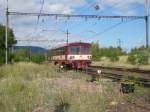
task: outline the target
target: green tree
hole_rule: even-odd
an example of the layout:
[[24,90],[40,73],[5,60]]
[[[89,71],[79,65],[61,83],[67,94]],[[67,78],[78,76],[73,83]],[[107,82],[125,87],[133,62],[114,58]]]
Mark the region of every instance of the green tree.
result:
[[149,60],[149,54],[147,50],[143,50],[142,52],[141,50],[137,56],[138,61],[137,61],[139,65],[147,65]]
[[119,56],[116,52],[112,52],[110,56],[109,57],[109,58],[111,62],[115,62],[119,60]]
[[119,60],[119,56],[124,55],[125,55],[125,53],[120,47],[114,48],[116,47],[111,47],[107,48],[100,48],[99,55],[102,57],[106,57],[110,59],[110,61],[114,62]]
[[127,58],[128,63],[133,64],[131,65],[135,65],[137,62],[137,55],[133,54],[129,54],[128,59]]
[[97,41],[96,43],[92,43],[92,50],[91,48],[92,52],[92,57],[94,61],[96,61],[100,60],[99,49],[100,51],[99,43]]
[[27,49],[25,49],[21,48],[23,49],[19,49],[15,51],[14,56],[14,60],[15,62],[24,61],[29,61],[29,57],[28,54],[29,54]]
[[128,60],[127,61],[132,64],[145,65],[147,65],[149,60],[149,49],[146,48],[142,46],[143,47],[137,48],[132,49],[130,53],[129,52]]
[[121,49],[123,48],[117,47],[118,48],[113,47],[105,48],[101,48],[100,49],[99,44],[97,41],[96,43],[92,43],[92,54],[93,60],[98,61],[102,58],[100,57],[106,57],[110,59],[110,61],[115,62],[113,61],[118,61],[119,60],[119,56],[125,55],[126,53]]
[[[0,26],[0,64],[4,63],[5,61],[5,26],[1,25]],[[15,42],[14,34],[12,29],[8,28],[8,49],[7,50],[11,48]],[[8,53],[8,60],[10,61],[11,60],[11,56],[9,55],[11,55],[9,51]]]
[[45,56],[41,54],[33,54],[31,57],[31,61],[35,63],[40,63],[45,61]]

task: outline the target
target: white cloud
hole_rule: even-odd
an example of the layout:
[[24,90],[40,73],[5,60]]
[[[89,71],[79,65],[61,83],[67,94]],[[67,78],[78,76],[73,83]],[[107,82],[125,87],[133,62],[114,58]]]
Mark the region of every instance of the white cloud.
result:
[[[57,13],[68,14],[72,14],[76,13],[76,11],[75,9],[79,7],[84,7],[88,4],[91,4],[86,0],[45,0],[44,7],[42,12],[49,13]],[[132,9],[134,5],[144,5],[144,0],[97,0],[101,7],[101,9],[105,11],[109,7],[113,9],[112,12],[115,14],[134,15],[136,14],[136,11]],[[11,16],[10,19],[11,24],[10,24],[13,28],[15,32],[16,37],[22,37],[26,38],[27,33],[28,34],[30,34],[33,32],[37,19],[37,17],[16,16]],[[8,0],[9,2],[9,9],[10,11],[29,12],[39,12],[41,7],[41,1],[43,0]],[[5,12],[4,11],[6,8],[6,0],[0,0],[0,23],[3,23],[3,25],[5,21],[4,16]],[[47,33],[43,33],[42,35],[42,38],[49,38],[49,34],[50,35],[56,36],[53,38],[59,38],[57,39],[64,38],[65,38],[65,35],[62,36],[62,34],[58,33],[55,35],[51,32]],[[71,39],[74,40],[80,40],[78,39]],[[57,27],[53,28],[57,30]]]
[[[82,6],[87,3],[86,2],[85,0],[45,0],[44,6],[42,12],[47,13],[56,13],[69,14],[74,13],[74,8],[81,6]],[[34,37],[38,35],[36,34],[37,35],[33,34],[33,33],[35,26],[35,25],[37,21],[37,17],[33,17],[19,16],[10,16],[10,26],[14,28],[13,29],[15,33],[16,37],[21,38],[19,37],[28,38],[28,34],[34,35]],[[9,5],[9,11],[24,12],[39,12],[41,8],[41,4],[42,0],[8,0],[9,2],[8,7]],[[5,14],[6,4],[6,0],[0,0],[0,16],[3,18],[0,18],[0,22],[4,24],[5,24]],[[54,34],[52,32],[46,33],[44,32],[41,37],[46,39],[52,35]],[[54,38],[63,38],[62,34],[58,33],[57,33]],[[39,31],[36,31],[36,33],[39,33]],[[55,26],[54,29],[56,29]]]
[[136,15],[137,12],[135,8],[134,10],[135,7],[139,5],[139,6],[143,6],[144,7],[145,0],[97,0],[97,1],[100,5],[102,8],[102,9],[107,11],[107,8],[112,8],[112,13],[122,15],[120,14],[127,15]]

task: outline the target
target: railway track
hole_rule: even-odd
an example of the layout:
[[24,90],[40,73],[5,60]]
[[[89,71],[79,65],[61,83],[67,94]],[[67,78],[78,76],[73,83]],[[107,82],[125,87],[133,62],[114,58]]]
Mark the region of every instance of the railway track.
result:
[[[96,66],[92,66],[84,70],[87,74],[94,75],[98,76],[98,75],[102,75],[102,77],[110,78],[117,81],[121,81],[124,76],[127,75],[132,74],[132,76],[136,75],[138,76],[137,81],[140,84],[144,85],[144,87],[146,87],[150,88],[150,70],[145,70],[137,69],[133,68],[135,69],[123,68],[120,67],[116,68],[110,67]],[[97,70],[101,70],[101,74],[98,74],[97,71]]]
[[140,73],[149,74],[150,76],[150,70],[146,70],[138,68],[131,68],[117,67],[113,67],[99,66],[90,66],[93,68],[96,68],[100,69],[98,68],[103,69],[115,70],[122,71],[126,71],[131,72]]

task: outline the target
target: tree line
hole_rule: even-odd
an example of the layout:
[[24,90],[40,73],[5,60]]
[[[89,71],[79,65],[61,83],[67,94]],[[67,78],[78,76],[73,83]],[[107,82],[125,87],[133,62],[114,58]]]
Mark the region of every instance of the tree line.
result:
[[98,42],[94,43],[92,43],[92,52],[93,60],[95,61],[99,61],[104,57],[108,58],[111,62],[119,61],[119,57],[122,56],[127,56],[128,58],[127,57],[127,62],[133,65],[137,64],[138,65],[148,65],[149,63],[149,58],[150,48],[146,48],[143,46],[139,48],[134,48],[128,53],[124,51],[123,50],[123,49],[119,47],[115,47],[103,48],[100,47]]
[[102,57],[106,57],[110,59],[110,61],[115,62],[113,61],[118,61],[119,60],[119,56],[126,55],[126,52],[123,51],[122,48],[118,47],[114,48],[116,47],[102,48],[100,48],[99,44],[97,41],[96,43],[92,43],[92,52],[93,60],[96,61],[100,61]]
[[[44,61],[45,61],[45,57],[43,53],[43,55],[41,54],[32,54],[29,58],[29,50],[27,49],[22,49],[24,48],[15,51],[13,54],[12,49],[12,48],[14,44],[16,44],[15,36],[13,30],[9,28],[8,29],[8,50],[7,48],[8,54],[8,62],[10,63],[16,61],[14,62],[24,61],[28,61],[26,62],[31,61],[36,63],[40,63]],[[5,50],[6,52],[5,43],[5,26],[1,25],[0,26],[0,65],[5,63]]]
[[[5,61],[5,49],[6,51],[5,44],[5,26],[1,25],[0,26],[0,64],[4,63]],[[9,62],[12,58],[12,56],[11,52],[9,52],[13,45],[14,43],[15,45],[15,42],[14,33],[12,29],[8,28],[8,50],[7,48],[8,54],[8,60]]]

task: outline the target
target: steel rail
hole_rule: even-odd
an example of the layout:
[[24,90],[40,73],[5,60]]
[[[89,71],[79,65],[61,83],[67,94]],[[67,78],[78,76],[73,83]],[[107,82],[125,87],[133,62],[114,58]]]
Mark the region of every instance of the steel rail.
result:
[[[84,72],[92,76],[92,75],[105,77],[108,78],[113,79],[118,81],[122,81],[121,80],[125,74],[126,73],[117,73],[114,71],[109,71],[109,72],[101,70],[102,71],[101,74],[98,74],[97,71],[99,69],[90,67],[86,69],[84,69]],[[137,79],[137,83],[140,84],[141,84],[145,87],[150,88],[150,79],[140,77]]]

